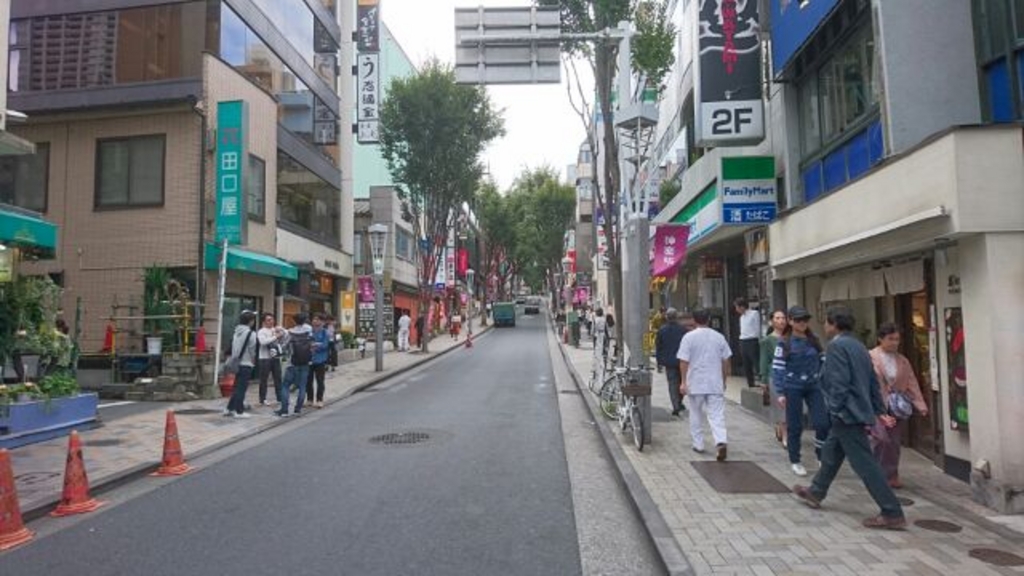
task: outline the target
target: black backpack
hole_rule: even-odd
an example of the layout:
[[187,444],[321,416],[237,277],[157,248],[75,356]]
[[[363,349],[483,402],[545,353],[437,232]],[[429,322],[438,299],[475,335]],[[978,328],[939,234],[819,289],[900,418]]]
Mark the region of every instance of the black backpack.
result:
[[290,361],[293,366],[305,366],[310,364],[312,359],[312,339],[309,334],[304,333],[302,334],[292,334],[290,343],[291,347],[291,356]]

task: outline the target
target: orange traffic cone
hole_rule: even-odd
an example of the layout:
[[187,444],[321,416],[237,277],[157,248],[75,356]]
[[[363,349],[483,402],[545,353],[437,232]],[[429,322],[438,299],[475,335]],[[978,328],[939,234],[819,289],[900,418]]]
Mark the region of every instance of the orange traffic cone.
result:
[[103,503],[90,497],[88,481],[83,460],[81,442],[77,432],[73,430],[70,435],[62,498],[57,507],[50,515],[55,517],[59,517],[90,512],[100,507]]
[[0,551],[6,550],[27,542],[35,535],[24,526],[20,511],[9,453],[7,449],[0,449]]
[[173,410],[168,409],[166,416],[165,433],[162,463],[156,472],[152,473],[151,476],[174,476],[183,475],[192,471],[192,467],[185,462],[182,452]]

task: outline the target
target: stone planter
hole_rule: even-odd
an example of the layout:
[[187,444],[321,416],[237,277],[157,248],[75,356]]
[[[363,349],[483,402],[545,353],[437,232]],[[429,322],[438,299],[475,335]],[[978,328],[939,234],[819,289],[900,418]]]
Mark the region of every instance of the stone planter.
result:
[[98,413],[98,395],[94,393],[85,393],[74,396],[14,403],[0,406],[0,448],[12,448],[63,436],[73,429],[88,429],[95,425]]

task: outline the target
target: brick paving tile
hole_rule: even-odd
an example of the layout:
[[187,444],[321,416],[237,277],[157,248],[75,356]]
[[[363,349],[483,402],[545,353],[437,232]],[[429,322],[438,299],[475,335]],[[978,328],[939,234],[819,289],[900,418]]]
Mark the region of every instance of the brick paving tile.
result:
[[[653,420],[653,442],[641,453],[636,451],[630,438],[617,432],[610,422],[603,420],[619,443],[697,574],[853,574],[890,575],[919,574],[1022,575],[1024,567],[1004,568],[988,565],[967,556],[970,548],[984,546],[1010,551],[1024,550],[1024,534],[990,531],[995,513],[970,501],[970,487],[945,475],[929,461],[910,450],[904,450],[901,475],[907,487],[899,493],[916,501],[906,511],[909,522],[925,518],[952,521],[964,527],[962,533],[948,534],[931,532],[912,526],[904,532],[873,532],[860,526],[861,520],[878,512],[860,480],[844,465],[821,511],[808,509],[786,494],[718,494],[688,463],[709,458],[690,451],[688,414],[682,418],[661,418]],[[809,483],[812,477],[798,478],[791,473],[783,448],[775,441],[771,425],[737,405],[742,380],[730,377],[726,415],[730,460],[752,461],[787,486]],[[580,348],[564,349],[577,374],[589,374],[592,351],[587,342]],[[654,374],[652,405],[655,412],[670,410],[664,374]],[[811,434],[804,434],[803,454],[810,474],[816,473]],[[967,510],[963,516],[950,510]]]

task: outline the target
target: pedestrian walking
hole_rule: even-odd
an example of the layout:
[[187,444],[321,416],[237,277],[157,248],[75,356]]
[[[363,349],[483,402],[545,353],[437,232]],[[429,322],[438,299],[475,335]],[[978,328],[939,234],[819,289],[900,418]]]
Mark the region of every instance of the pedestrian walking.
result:
[[338,346],[340,337],[337,331],[336,324],[336,319],[331,315],[327,315],[325,329],[327,332],[329,340],[328,351],[328,370],[333,373],[338,365]]
[[739,316],[739,322],[740,332],[739,337],[742,363],[748,387],[754,387],[756,383],[756,375],[759,365],[759,341],[761,333],[761,320],[759,312],[750,308],[746,299],[741,297],[734,300],[734,310]]
[[696,328],[686,333],[681,340],[677,355],[681,375],[680,394],[688,399],[690,411],[690,428],[693,451],[704,454],[704,441],[703,426],[705,419],[708,421],[716,447],[718,462],[727,459],[727,434],[724,411],[725,405],[724,394],[729,365],[728,361],[732,354],[728,343],[722,334],[708,327],[710,315],[706,309],[696,309],[692,312]]
[[855,318],[847,307],[837,306],[827,310],[825,332],[832,339],[827,348],[822,377],[822,384],[831,418],[831,427],[827,440],[822,448],[821,467],[813,479],[810,487],[796,485],[793,489],[794,495],[811,508],[819,509],[845,459],[849,459],[851,465],[880,509],[879,515],[866,519],[861,524],[866,527],[897,530],[905,528],[906,520],[900,503],[887,482],[881,467],[872,455],[866,429],[877,424],[892,427],[896,420],[887,414],[870,356],[866,348],[851,332],[855,326]]
[[408,351],[409,349],[410,331],[412,322],[408,310],[403,310],[398,322],[398,345],[399,351]]
[[258,352],[259,402],[260,406],[267,406],[268,380],[272,378],[277,402],[281,403],[280,389],[282,380],[281,359],[283,352],[283,343],[286,337],[286,330],[276,325],[275,315],[265,312],[262,317],[262,325],[257,334],[259,348]]
[[[322,408],[325,389],[325,379],[329,353],[330,339],[325,326],[327,320],[323,314],[316,314],[313,318],[311,337],[312,337],[312,358],[305,385],[307,398],[312,407]],[[314,391],[314,380],[316,385]]]
[[788,324],[776,346],[772,366],[772,382],[778,397],[777,403],[786,410],[787,433],[787,448],[792,472],[798,476],[807,476],[807,471],[801,461],[801,441],[803,429],[805,403],[809,412],[811,425],[815,431],[815,455],[821,461],[821,448],[828,436],[829,420],[820,380],[823,347],[816,335],[809,328],[810,314],[803,306],[792,306],[788,313]]
[[297,397],[294,409],[294,415],[300,414],[305,401],[306,383],[308,379],[313,352],[312,327],[308,324],[306,314],[298,313],[293,316],[294,326],[288,330],[285,345],[289,364],[286,369],[281,386],[281,405],[276,414],[281,417],[289,416],[290,388],[294,385],[297,390]]
[[453,340],[458,340],[461,326],[461,315],[457,313],[453,313],[450,319],[449,326],[450,335]]
[[244,403],[248,385],[253,373],[257,357],[257,339],[254,327],[255,313],[251,311],[245,310],[241,314],[233,335],[230,357],[226,364],[233,364],[237,365],[233,390],[223,415],[238,418],[250,418],[249,414],[245,413]]
[[928,416],[928,406],[924,399],[919,382],[908,359],[898,352],[900,341],[900,334],[897,326],[893,323],[882,323],[877,332],[878,344],[870,353],[876,377],[881,387],[881,396],[888,409],[889,415],[896,419],[896,424],[890,427],[876,425],[872,428],[870,442],[874,456],[879,461],[890,487],[898,489],[903,487],[899,475],[900,449],[902,435],[906,420],[916,411],[923,416]]
[[776,440],[786,447],[788,445],[785,408],[778,400],[782,397],[771,383],[773,358],[776,347],[779,341],[784,335],[785,330],[788,326],[787,314],[785,310],[778,309],[773,311],[770,319],[771,325],[767,334],[762,340],[759,347],[760,355],[759,373],[761,377],[761,381],[769,393],[772,418],[774,424]]
[[602,307],[597,307],[594,312],[593,329],[593,339],[595,354],[603,364],[605,360],[607,348],[606,346],[607,338],[607,321]]
[[677,356],[682,338],[686,335],[686,330],[679,321],[679,316],[676,308],[668,308],[664,315],[665,321],[656,334],[655,343],[656,359],[659,366],[663,367],[665,371],[672,408],[672,415],[677,417],[684,408],[680,394],[681,375]]

